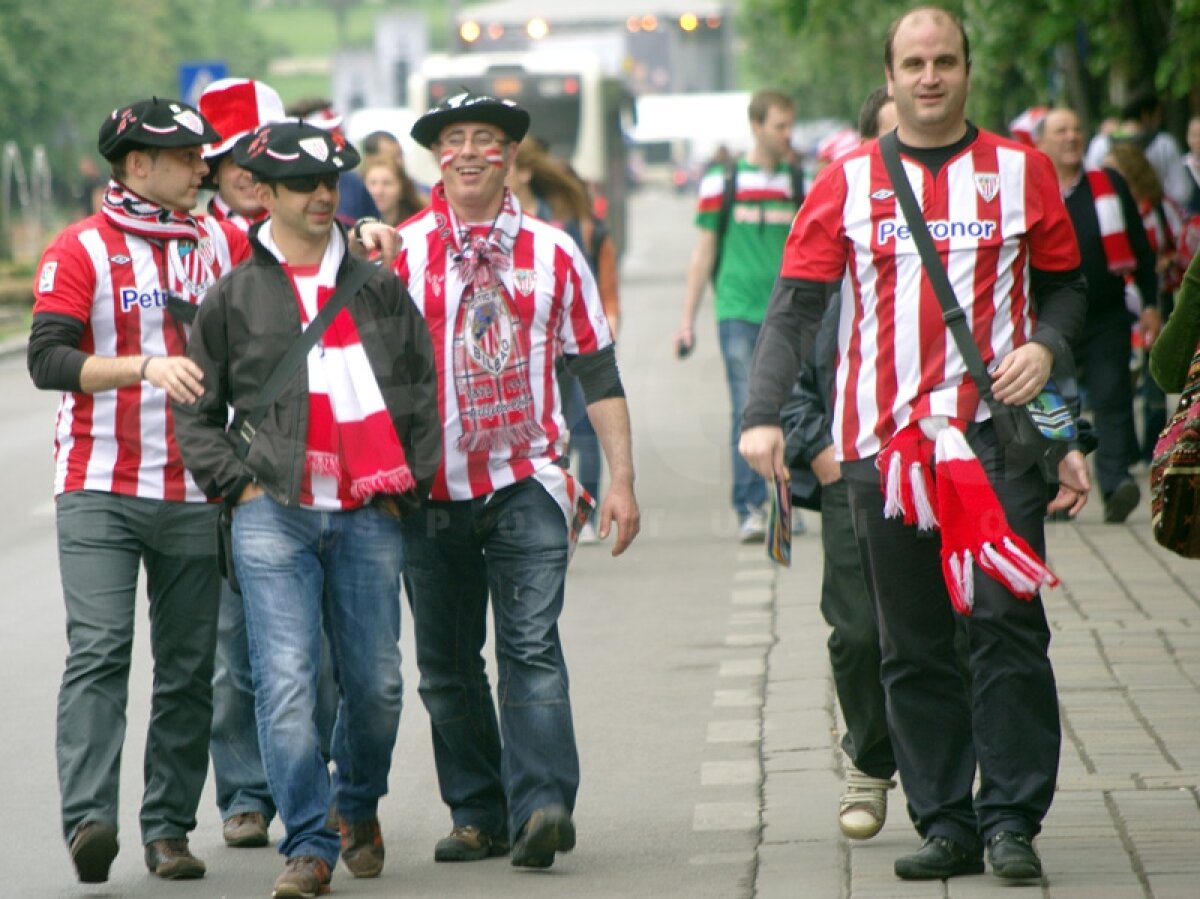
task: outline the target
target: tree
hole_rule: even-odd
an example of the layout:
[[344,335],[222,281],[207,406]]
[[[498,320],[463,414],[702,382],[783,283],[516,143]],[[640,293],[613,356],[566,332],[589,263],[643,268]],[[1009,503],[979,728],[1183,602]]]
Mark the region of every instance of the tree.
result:
[[[1063,103],[1078,109],[1086,123],[1095,121],[1139,87],[1156,87],[1169,101],[1168,125],[1180,135],[1189,108],[1200,108],[1200,0],[1039,0],[1035,3],[1008,0],[956,0],[941,5],[963,16],[972,49],[972,93],[968,111],[973,120],[986,127],[1001,129],[1023,108],[1038,103]],[[738,27],[752,52],[745,57],[750,82],[779,84],[797,95],[804,114],[852,117],[862,97],[882,80],[882,46],[887,27],[894,18],[915,4],[898,0],[745,0]]]

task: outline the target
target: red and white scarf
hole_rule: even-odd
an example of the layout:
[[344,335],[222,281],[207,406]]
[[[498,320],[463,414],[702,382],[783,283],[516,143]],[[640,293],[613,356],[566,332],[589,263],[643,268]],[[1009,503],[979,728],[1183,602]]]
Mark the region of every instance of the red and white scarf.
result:
[[[311,473],[338,479],[338,493],[364,502],[376,494],[401,494],[417,486],[349,309],[341,309],[307,357],[309,409],[305,468]],[[337,275],[346,248],[340,231],[334,229],[315,277],[306,286],[289,270],[302,323],[305,328],[336,291]],[[260,228],[257,239],[289,269],[273,238],[270,219]]]
[[455,392],[463,431],[456,444],[464,452],[488,451],[532,442],[545,435],[536,415],[529,366],[531,344],[528,323],[521,321],[519,309],[501,275],[512,268],[513,244],[521,226],[520,204],[506,187],[497,219],[487,228],[460,225],[446,198],[441,182],[433,188],[431,203],[436,225],[435,241],[452,260],[463,288],[454,324],[453,365]]
[[231,224],[243,233],[248,233],[251,227],[258,222],[266,218],[268,212],[264,209],[254,216],[247,216],[237,212],[217,194],[212,197],[208,206],[208,213],[218,221],[224,221]]
[[101,212],[117,229],[163,245],[165,260],[163,282],[169,290],[191,303],[199,303],[217,276],[217,262],[211,242],[195,217],[186,212],[170,210],[139,195],[120,182],[111,180],[104,196]]
[[1085,172],[1094,202],[1108,269],[1113,274],[1122,276],[1133,271],[1137,265],[1127,232],[1127,227],[1120,199],[1108,174],[1101,169],[1087,168]]
[[1055,587],[1060,582],[1028,544],[1011,527],[984,470],[965,439],[965,421],[930,416],[897,432],[880,453],[878,463],[885,502],[884,515],[927,531],[940,527],[942,570],[954,610],[967,617],[974,607],[974,582],[976,565],[1021,599],[1031,600],[1042,586]]

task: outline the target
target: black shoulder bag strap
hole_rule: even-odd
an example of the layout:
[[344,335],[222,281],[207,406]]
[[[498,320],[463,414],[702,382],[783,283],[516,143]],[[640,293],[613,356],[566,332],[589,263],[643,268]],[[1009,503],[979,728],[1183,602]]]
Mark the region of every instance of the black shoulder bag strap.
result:
[[240,460],[245,459],[259,427],[284,386],[294,375],[334,318],[377,270],[377,264],[357,261],[337,286],[334,293],[276,366],[258,394],[255,403],[244,413],[239,410],[235,415],[229,431],[234,443],[234,449]]
[[976,384],[982,398],[991,409],[996,404],[991,391],[992,379],[985,367],[981,354],[967,325],[965,312],[958,302],[944,266],[935,248],[923,215],[914,195],[899,155],[896,133],[892,131],[880,137],[878,141],[882,157],[907,224],[918,249],[924,269],[929,277],[943,311],[943,321],[953,337],[969,373]]
[[726,169],[721,206],[719,211],[716,232],[716,240],[714,260],[710,278],[715,288],[717,278],[721,262],[723,240],[728,232],[736,199],[736,188],[738,168],[738,162],[736,158]]

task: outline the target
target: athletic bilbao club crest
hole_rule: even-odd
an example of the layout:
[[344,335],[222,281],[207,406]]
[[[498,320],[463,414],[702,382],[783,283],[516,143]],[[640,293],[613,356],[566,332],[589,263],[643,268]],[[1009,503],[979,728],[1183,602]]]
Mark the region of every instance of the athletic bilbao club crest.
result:
[[198,115],[190,110],[183,109],[177,112],[173,117],[175,121],[195,134],[200,135],[204,134],[204,125]]
[[321,162],[327,161],[329,157],[329,147],[324,137],[312,137],[299,140],[298,144],[307,154]]
[[994,173],[975,173],[974,178],[977,192],[985,202],[992,202],[998,193],[1000,183],[998,174]]
[[440,297],[442,293],[442,289],[444,280],[444,275],[427,272],[426,279],[429,291],[436,297]]
[[471,299],[465,331],[467,356],[475,365],[493,375],[500,375],[513,349],[513,321],[503,297],[497,288],[478,290]]
[[207,265],[212,266],[216,261],[216,254],[212,240],[206,236],[199,240],[197,248],[200,256]]
[[536,274],[534,269],[530,268],[518,268],[514,270],[514,283],[518,292],[528,295],[532,293],[536,284]]

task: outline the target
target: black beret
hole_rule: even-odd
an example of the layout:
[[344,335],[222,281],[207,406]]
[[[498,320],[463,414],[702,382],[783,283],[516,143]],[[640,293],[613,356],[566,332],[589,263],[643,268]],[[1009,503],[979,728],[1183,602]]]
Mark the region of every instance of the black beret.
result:
[[277,181],[289,178],[351,171],[360,162],[360,154],[340,135],[300,121],[286,121],[264,125],[239,140],[233,147],[233,160],[239,166],[266,181]]
[[467,91],[445,99],[420,117],[414,124],[410,133],[414,140],[429,149],[445,127],[457,122],[479,122],[497,126],[513,141],[520,141],[528,131],[530,124],[530,114],[511,100],[503,100],[492,96],[476,94]]
[[220,140],[220,136],[207,120],[193,107],[181,101],[154,97],[114,109],[101,125],[98,138],[98,148],[101,155],[110,162],[120,159],[130,151],[146,147],[169,148],[198,146]]

